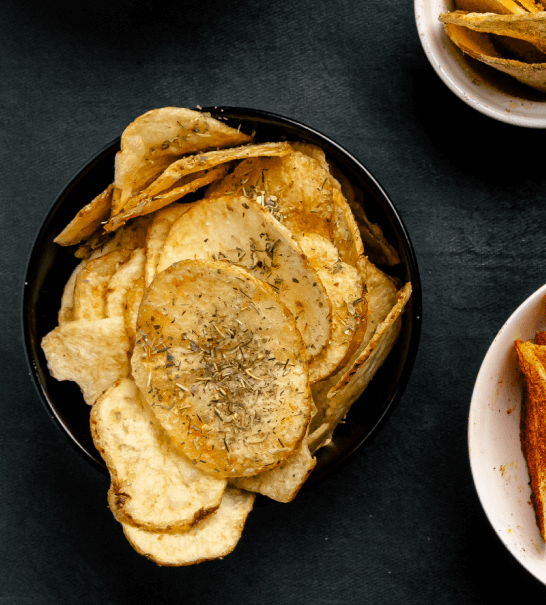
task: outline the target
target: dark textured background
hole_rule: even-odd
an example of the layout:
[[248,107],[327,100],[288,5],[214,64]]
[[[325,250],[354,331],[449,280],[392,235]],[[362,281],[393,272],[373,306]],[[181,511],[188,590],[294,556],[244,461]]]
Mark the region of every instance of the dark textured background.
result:
[[[301,2],[161,3],[140,6],[128,0],[71,1],[3,0],[0,4],[1,316],[0,543],[0,603],[262,603],[483,603],[523,593],[527,601],[546,598],[546,590],[515,562],[492,532],[480,508],[470,473],[466,440],[468,410],[474,380],[489,343],[510,313],[545,281],[544,132],[508,126],[481,115],[458,100],[435,75],[423,52],[415,29],[412,3],[389,0]],[[133,552],[106,506],[107,479],[80,458],[45,413],[30,378],[24,356],[20,323],[21,296],[26,260],[39,225],[65,182],[134,118],[149,109],[169,105],[194,107],[198,104],[254,107],[293,117],[337,140],[369,168],[393,199],[411,234],[421,270],[424,295],[424,323],[420,349],[409,387],[387,424],[365,450],[339,474],[305,491],[292,504],[268,506],[252,512],[237,550],[224,560],[181,569],[159,568]]]

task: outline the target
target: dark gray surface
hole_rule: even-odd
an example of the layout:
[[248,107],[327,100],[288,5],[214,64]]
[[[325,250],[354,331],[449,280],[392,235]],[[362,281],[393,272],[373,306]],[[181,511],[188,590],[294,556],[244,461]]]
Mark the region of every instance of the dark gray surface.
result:
[[[483,515],[471,480],[466,443],[467,416],[473,384],[483,357],[496,332],[518,304],[544,283],[544,195],[546,178],[540,149],[545,133],[498,123],[468,108],[443,85],[429,65],[418,41],[411,2],[268,2],[147,4],[142,8],[129,1],[89,2],[6,0],[0,4],[0,51],[1,265],[2,427],[0,433],[0,603],[7,603],[421,603],[482,603],[523,593],[527,601],[545,597],[545,589],[515,562],[493,533]],[[252,513],[237,550],[224,560],[181,569],[161,569],[133,552],[106,506],[107,480],[79,457],[46,415],[27,371],[21,336],[20,313],[23,274],[34,235],[58,192],[73,173],[138,115],[153,107],[196,104],[256,107],[296,118],[340,142],[367,166],[391,196],[411,234],[421,269],[424,297],[424,324],[420,349],[410,385],[387,424],[366,449],[339,474],[301,494],[293,504],[268,506]]]

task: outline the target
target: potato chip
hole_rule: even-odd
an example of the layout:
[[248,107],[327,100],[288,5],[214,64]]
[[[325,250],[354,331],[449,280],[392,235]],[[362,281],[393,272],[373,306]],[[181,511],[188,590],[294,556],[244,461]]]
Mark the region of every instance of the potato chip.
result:
[[145,278],[146,288],[150,285],[156,273],[157,267],[161,253],[167,237],[174,222],[183,214],[191,208],[193,204],[172,204],[156,213],[150,226],[148,232],[146,239],[146,253]]
[[207,185],[224,176],[227,172],[229,165],[224,165],[208,170],[204,170],[188,176],[180,180],[176,186],[157,195],[150,197],[144,195],[133,205],[133,200],[129,201],[127,206],[117,215],[113,216],[104,227],[106,231],[114,231],[118,229],[129,220],[139,216],[147,215],[158,210]]
[[277,291],[280,299],[295,316],[297,325],[308,348],[306,356],[309,360],[319,353],[330,339],[331,331],[331,304],[320,280],[289,231],[258,204],[244,197],[227,197],[201,200],[174,223],[167,238],[157,268],[158,272],[181,259],[197,259],[216,260],[245,267],[256,277],[264,281]]
[[239,541],[247,517],[253,507],[255,495],[232,487],[227,487],[218,510],[187,531],[175,533],[161,533],[149,532],[123,523],[123,530],[128,540],[135,550],[161,566],[185,566],[223,557],[231,553]]
[[88,320],[105,318],[106,293],[111,279],[121,265],[127,261],[131,253],[126,250],[117,250],[89,261],[76,278],[74,290],[73,311],[74,320],[84,319]]
[[218,476],[252,475],[273,467],[292,455],[304,437],[310,417],[311,401],[304,344],[293,317],[271,288],[242,268],[217,262],[197,261],[181,261],[156,275],[141,304],[138,319],[138,338],[132,359],[133,375],[137,384],[163,426],[180,449],[200,468]]
[[139,305],[145,290],[144,280],[145,254],[143,248],[138,248],[131,252],[127,261],[119,267],[110,280],[107,287],[105,312],[107,317],[123,317],[128,336],[132,347],[135,340],[136,322]]
[[140,116],[125,129],[121,138],[121,150],[116,156],[114,186],[121,191],[118,202],[113,209],[113,214],[117,214],[125,204],[128,199],[146,187],[170,164],[178,157],[187,154],[191,154],[207,149],[214,149],[242,145],[251,141],[252,137],[228,126],[206,114],[183,108],[167,107],[150,111]]
[[66,282],[61,299],[61,305],[58,314],[58,323],[60,324],[74,319],[74,291],[77,277],[84,267],[87,261],[81,261],[76,267],[71,274],[68,281]]
[[108,496],[109,506],[118,521],[150,531],[170,532],[187,529],[219,507],[227,480],[206,475],[179,452],[161,426],[147,404],[143,403],[133,379],[125,378],[118,381],[103,394],[94,404],[90,419],[93,441],[104,460],[111,475],[111,485]]
[[331,337],[324,349],[312,359],[309,365],[309,375],[311,384],[326,378],[335,372],[360,344],[365,333],[367,316],[367,306],[364,300],[365,295],[363,291],[362,280],[357,269],[341,261],[336,247],[323,237],[315,234],[310,234],[296,239],[324,285],[332,306],[332,332]]
[[81,209],[75,217],[54,240],[54,242],[64,246],[68,246],[76,244],[88,238],[100,227],[101,223],[107,219],[110,213],[112,200],[113,185],[109,185],[106,190],[101,193],[88,204]]
[[440,14],[439,19],[445,24],[450,24],[465,27],[474,31],[517,38],[532,43],[542,52],[546,52],[546,12],[531,13],[512,15],[503,15],[487,13],[466,13],[462,11],[455,11]]
[[304,441],[293,456],[274,469],[259,474],[251,477],[242,477],[231,480],[231,484],[247,491],[259,493],[279,502],[287,503],[293,500],[311,473],[316,464],[316,458],[312,457],[306,441]]
[[59,326],[45,336],[41,343],[51,375],[59,381],[68,380],[76,382],[81,389],[86,403],[92,405],[99,396],[117,380],[129,374],[129,363],[128,359],[129,343],[124,324],[123,318],[105,318],[107,319],[69,321]]
[[536,63],[528,64],[520,61],[503,58],[485,34],[461,26],[445,23],[444,28],[449,38],[465,53],[477,60],[513,77],[522,83],[542,92],[546,92],[546,63]]
[[241,162],[232,173],[219,182],[210,186],[207,190],[205,198],[220,197],[224,195],[238,197],[242,195],[258,202],[294,234],[316,233],[332,241],[333,211],[332,186],[329,173],[321,166],[320,162],[300,152],[295,152],[280,158],[267,158],[251,159]]
[[527,11],[513,0],[456,0],[456,8],[459,10],[471,13],[484,13],[507,14],[525,14]]
[[114,232],[105,232],[102,227],[84,244],[80,246],[75,254],[76,257],[88,260],[99,257],[116,250],[131,250],[144,247],[149,226],[154,218],[151,214],[146,216],[138,217],[123,226]]

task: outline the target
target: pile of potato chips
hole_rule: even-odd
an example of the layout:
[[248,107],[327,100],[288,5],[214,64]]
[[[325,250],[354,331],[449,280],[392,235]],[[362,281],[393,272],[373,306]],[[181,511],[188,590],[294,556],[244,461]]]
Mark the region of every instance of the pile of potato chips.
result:
[[456,0],[457,11],[442,13],[439,17],[449,38],[465,53],[477,60],[511,76],[524,84],[542,92],[546,92],[546,0],[535,1],[531,0]]
[[[400,284],[376,266],[400,263],[396,250],[387,243],[380,227],[369,221],[362,206],[362,193],[338,172],[333,175],[324,152],[318,146],[296,141],[257,143],[248,135],[202,112],[170,107],[146,112],[125,129],[116,159],[114,182],[82,209],[54,241],[65,246],[77,246],[75,254],[81,261],[64,287],[57,327],[41,341],[51,374],[57,379],[76,381],[91,409],[91,433],[111,475],[108,504],[134,549],[161,565],[187,565],[227,555],[236,546],[257,492],[284,503],[292,500],[315,466],[314,452],[329,442],[331,434],[389,354],[400,332],[403,311],[411,293],[411,283]],[[190,202],[179,201],[189,193],[201,190]]]

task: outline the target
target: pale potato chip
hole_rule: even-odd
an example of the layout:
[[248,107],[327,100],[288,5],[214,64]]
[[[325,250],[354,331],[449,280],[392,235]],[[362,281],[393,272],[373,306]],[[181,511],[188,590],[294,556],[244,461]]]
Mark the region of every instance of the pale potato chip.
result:
[[61,299],[61,305],[58,314],[58,323],[60,324],[74,319],[74,291],[77,277],[84,267],[87,261],[81,261],[76,267],[71,274],[68,281],[66,282]]
[[129,363],[128,359],[129,343],[124,325],[123,318],[105,318],[107,319],[69,321],[59,326],[45,336],[41,343],[51,375],[59,381],[68,380],[76,382],[82,390],[86,403],[92,405],[99,396],[117,380],[129,374]]
[[316,458],[312,457],[306,441],[304,441],[293,456],[274,469],[249,477],[242,477],[231,480],[231,484],[247,491],[259,493],[277,501],[285,503],[292,501],[311,473],[316,464]]
[[146,187],[170,164],[179,156],[198,152],[205,149],[212,149],[236,146],[250,142],[253,138],[228,126],[206,114],[184,108],[166,107],[149,111],[140,116],[125,129],[121,138],[121,150],[116,156],[114,186],[121,191],[117,203],[113,209],[114,215],[119,212],[128,199]]
[[[312,452],[316,451],[319,444],[330,436],[329,423],[323,425],[326,415],[332,404],[328,396],[329,391],[336,386],[344,374],[356,361],[366,348],[373,336],[378,326],[384,321],[395,304],[398,290],[396,284],[392,278],[377,268],[365,258],[368,278],[368,314],[365,334],[358,348],[344,364],[340,371],[326,379],[312,385],[313,399],[317,408],[317,412],[311,423],[308,441]],[[323,440],[317,441],[319,436],[324,436]]]
[[321,426],[313,431],[308,442],[311,452],[316,451],[334,431],[338,423],[342,420],[353,404],[362,394],[395,345],[401,329],[401,315],[411,294],[411,285],[409,281],[397,294],[397,301],[387,317],[378,327],[371,340],[356,361],[350,365],[336,385],[326,394],[331,403],[326,409],[324,419],[327,427]]
[[152,224],[150,225],[146,239],[146,249],[145,282],[147,288],[150,285],[156,273],[158,262],[166,240],[172,226],[177,219],[191,208],[193,204],[172,204],[167,207],[157,212],[154,216]]
[[528,64],[516,60],[504,59],[491,42],[486,34],[453,24],[444,23],[444,28],[449,38],[465,53],[477,60],[513,77],[522,83],[542,92],[546,92],[546,63],[534,63]]
[[134,344],[138,309],[144,292],[144,280],[145,254],[143,248],[138,248],[131,252],[127,261],[119,267],[110,280],[107,286],[105,312],[106,317],[123,317],[131,346]]
[[74,245],[90,237],[100,227],[101,223],[107,219],[110,213],[112,200],[113,185],[109,185],[106,190],[101,193],[88,204],[80,210],[74,218],[54,240],[55,243],[65,246]]
[[154,216],[150,214],[149,215],[138,217],[123,226],[114,232],[105,232],[102,227],[83,245],[79,247],[75,255],[76,257],[89,260],[106,254],[116,250],[131,250],[144,247],[149,226],[152,222]]
[[359,345],[366,331],[367,310],[361,277],[357,269],[341,261],[336,247],[323,237],[315,234],[309,234],[296,239],[324,285],[332,306],[332,332],[331,337],[324,349],[309,362],[309,376],[311,384],[324,379],[334,373]]
[[331,336],[331,305],[323,285],[288,229],[271,217],[269,213],[258,204],[244,197],[226,197],[201,200],[173,224],[163,248],[157,269],[158,273],[181,259],[221,260],[227,264],[235,264],[245,267],[256,277],[264,281],[276,290],[281,300],[295,316],[297,325],[308,348],[307,358],[311,359],[323,349]]
[[128,377],[119,380],[96,401],[91,412],[90,422],[93,441],[104,460],[111,476],[111,485],[108,496],[109,506],[118,521],[150,531],[169,532],[187,529],[214,511],[219,507],[226,484],[226,479],[212,477],[204,473],[179,452],[161,426],[148,405],[142,402],[140,394],[133,380]]
[[466,13],[462,11],[455,11],[440,14],[439,18],[442,23],[466,27],[474,31],[517,38],[532,43],[542,52],[546,52],[546,12],[531,13],[512,15],[506,15],[487,13]]
[[179,533],[161,533],[149,532],[126,524],[122,524],[125,535],[132,546],[135,550],[161,566],[183,566],[195,564],[205,561],[223,557],[232,552],[240,539],[246,519],[254,504],[255,494],[227,486],[220,507],[215,513],[207,517],[190,529]]
[[182,178],[197,172],[201,172],[232,161],[265,156],[269,157],[284,156],[292,152],[291,146],[285,142],[276,142],[274,143],[264,143],[247,145],[239,147],[217,150],[184,157],[174,162],[151,184],[140,194],[129,202],[133,206],[140,201],[143,197],[150,198],[170,189]]
[[253,475],[273,467],[292,455],[304,437],[310,417],[311,403],[305,347],[292,315],[271,288],[242,268],[217,262],[197,261],[181,261],[156,275],[140,306],[137,330],[138,336],[132,359],[132,370],[136,382],[158,419],[180,449],[201,468],[217,476]]
[[258,202],[294,234],[316,233],[332,241],[333,210],[332,185],[329,173],[322,167],[319,161],[300,152],[295,152],[280,158],[265,158],[251,159],[241,162],[232,173],[219,182],[212,185],[207,189],[206,198],[229,196],[238,197],[242,195]]
[[204,170],[188,176],[181,179],[176,186],[157,195],[150,197],[143,195],[138,198],[131,199],[121,213],[112,217],[104,227],[106,231],[114,231],[118,229],[129,220],[139,216],[146,215],[156,211],[205,186],[224,176],[228,172],[229,165],[224,165],[208,170]]
[[74,290],[73,315],[74,320],[89,320],[106,318],[106,295],[108,288],[109,282],[120,266],[128,260],[131,252],[126,250],[117,250],[89,261],[76,277]]

